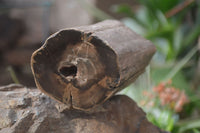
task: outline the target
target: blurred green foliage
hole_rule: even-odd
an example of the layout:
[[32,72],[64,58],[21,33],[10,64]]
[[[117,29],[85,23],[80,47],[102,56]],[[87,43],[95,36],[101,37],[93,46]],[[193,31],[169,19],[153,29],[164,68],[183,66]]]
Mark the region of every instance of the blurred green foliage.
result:
[[[138,11],[134,12],[130,6],[126,5],[121,5],[115,6],[114,10],[119,13],[127,14],[127,17],[122,20],[125,24],[141,35],[148,39],[152,40],[157,47],[160,56],[162,56],[162,59],[168,61],[173,61],[179,57],[183,56],[183,53],[193,46],[192,44],[196,41],[200,33],[200,9],[198,3],[192,4],[176,15],[169,18],[165,17],[165,13],[177,5],[180,0],[161,0],[163,1],[155,0],[139,0],[143,6]],[[196,12],[194,15],[194,19],[191,25],[186,18],[186,13],[188,13],[196,6]]]
[[[141,94],[142,96],[141,90],[149,89],[163,81],[172,80],[172,85],[177,88],[184,90],[189,97],[190,103],[187,104],[182,111],[184,118],[181,118],[181,114],[176,113],[168,108],[160,108],[159,99],[152,99],[157,104],[150,109],[143,107],[144,110],[146,110],[148,119],[156,125],[161,128],[165,130],[170,131],[173,133],[196,133],[200,132],[200,127],[199,118],[194,120],[193,116],[194,112],[199,112],[200,112],[200,101],[198,87],[196,90],[192,90],[191,84],[195,74],[195,69],[197,66],[197,61],[198,57],[197,52],[197,40],[200,35],[200,1],[184,0],[186,1],[180,0],[137,0],[142,5],[138,10],[134,11],[130,6],[125,4],[119,5],[113,5],[112,10],[118,13],[122,13],[126,15],[122,20],[126,25],[139,34],[150,40],[155,44],[157,48],[157,52],[154,57],[153,62],[151,68],[151,80],[153,84],[147,87],[136,86],[127,88],[124,92],[135,100],[139,103],[142,100],[137,98],[133,94]],[[167,13],[174,8],[178,8],[185,4],[180,11],[168,18]],[[144,82],[144,78],[140,79]],[[140,90],[138,93],[138,87]],[[197,117],[200,117],[198,113]],[[187,119],[186,121],[183,119]]]

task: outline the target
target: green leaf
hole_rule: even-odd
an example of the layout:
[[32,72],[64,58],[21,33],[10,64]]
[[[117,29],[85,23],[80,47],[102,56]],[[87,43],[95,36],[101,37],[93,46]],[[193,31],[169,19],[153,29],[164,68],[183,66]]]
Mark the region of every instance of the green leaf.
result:
[[167,10],[168,11],[174,7],[178,4],[180,0],[138,0],[139,2],[148,7],[150,7],[148,8],[154,11],[157,10],[161,10],[164,14]]
[[192,130],[190,129],[194,130],[193,129],[197,130],[197,128],[200,128],[200,119],[195,119],[197,120],[189,120],[181,123],[180,121],[177,125],[180,126],[179,131],[180,133],[184,132],[188,130]]
[[[184,90],[189,93],[191,91],[190,86],[185,78],[184,74],[180,71],[171,79],[172,81],[172,85],[177,88]],[[152,69],[152,75],[151,73],[152,79],[152,80],[155,84],[159,84],[161,82],[165,80],[165,76],[169,74],[168,73],[171,71],[172,68],[170,67],[168,68],[160,68]]]
[[175,120],[176,122],[176,117],[173,117],[173,113],[169,110],[163,109],[165,110],[162,110],[158,108],[154,108],[152,109],[150,110],[152,111],[147,112],[147,119],[155,125],[164,130],[171,131],[172,131],[172,130],[174,126]]
[[200,133],[200,129],[193,129],[193,132],[196,133]]
[[126,4],[121,4],[119,5],[113,5],[111,8],[112,11],[116,13],[119,13],[127,15],[127,17],[133,17],[134,15],[134,14],[130,6]]
[[133,19],[127,18],[125,18],[121,20],[124,24],[135,32],[143,36],[146,32],[146,29],[136,21]]

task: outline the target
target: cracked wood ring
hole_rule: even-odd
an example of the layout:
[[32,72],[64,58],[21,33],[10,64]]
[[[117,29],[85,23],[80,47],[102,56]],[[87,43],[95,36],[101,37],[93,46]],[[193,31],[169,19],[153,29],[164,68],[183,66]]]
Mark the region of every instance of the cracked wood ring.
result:
[[65,104],[72,108],[84,110],[89,109],[104,102],[117,92],[131,83],[144,71],[155,51],[155,47],[150,41],[146,40],[125,26],[121,22],[114,20],[107,20],[93,25],[61,30],[58,32],[50,36],[46,41],[43,46],[34,52],[31,59],[31,66],[37,87],[43,92],[49,96]]

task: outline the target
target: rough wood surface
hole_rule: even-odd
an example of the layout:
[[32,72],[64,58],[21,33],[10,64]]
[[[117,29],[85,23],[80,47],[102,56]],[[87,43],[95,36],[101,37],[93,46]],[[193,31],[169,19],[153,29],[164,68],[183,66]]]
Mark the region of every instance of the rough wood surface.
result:
[[86,110],[104,102],[109,98],[132,82],[144,71],[155,51],[154,45],[149,41],[141,37],[118,21],[112,20],[108,20],[93,25],[61,30],[48,38],[43,46],[35,52],[32,56],[31,64],[37,87],[45,93],[55,99],[67,105],[71,108]]
[[[106,101],[103,105],[99,105],[97,109],[90,112],[86,112],[75,110],[66,110],[64,104],[59,104],[55,101],[51,99],[36,89],[29,89],[23,86],[17,85],[11,85],[7,86],[0,87],[0,133],[167,133],[162,131],[155,126],[148,122],[143,111],[137,106],[135,102],[126,96],[117,95]],[[102,108],[100,112],[98,108]]]

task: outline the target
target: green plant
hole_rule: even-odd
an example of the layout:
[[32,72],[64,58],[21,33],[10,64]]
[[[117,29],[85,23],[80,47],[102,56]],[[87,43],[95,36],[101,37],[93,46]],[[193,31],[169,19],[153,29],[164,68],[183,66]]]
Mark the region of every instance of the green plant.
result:
[[114,10],[119,13],[127,14],[127,18],[122,19],[123,22],[132,29],[146,38],[152,40],[156,46],[158,50],[159,58],[165,61],[173,61],[179,57],[184,53],[184,51],[191,47],[194,42],[198,37],[200,33],[200,9],[198,4],[197,12],[195,18],[194,24],[192,27],[188,27],[190,26],[187,21],[185,22],[186,13],[196,6],[195,4],[191,4],[191,5],[184,9],[184,11],[180,13],[175,16],[168,18],[165,16],[166,12],[173,8],[181,0],[164,0],[160,1],[156,0],[152,0],[148,1],[144,0],[139,0],[140,3],[144,6],[140,8],[137,12],[133,12],[130,6],[128,5],[121,5],[115,6]]
[[[161,1],[157,0],[152,0],[148,1],[144,0],[137,0],[143,5],[137,12],[133,12],[132,8],[128,5],[119,5],[112,8],[115,12],[126,14],[127,17],[122,19],[124,23],[139,34],[152,41],[156,46],[158,51],[155,56],[151,68],[151,78],[152,84],[145,87],[138,86],[134,87],[129,87],[124,93],[131,97],[139,103],[142,101],[138,99],[138,94],[142,95],[141,91],[134,92],[137,90],[149,90],[154,86],[164,81],[172,80],[172,86],[173,86],[181,90],[185,91],[188,96],[190,103],[184,106],[183,113],[188,115],[183,119],[178,113],[167,107],[162,108],[160,104],[161,98],[156,98],[146,101],[154,101],[154,106],[148,109],[145,107],[149,104],[142,105],[142,109],[146,110],[148,119],[156,125],[165,130],[170,131],[174,133],[186,133],[199,132],[200,123],[198,119],[192,119],[192,121],[187,121],[187,126],[179,123],[186,118],[191,118],[194,111],[199,111],[200,107],[198,103],[193,101],[194,99],[199,102],[198,92],[191,89],[190,79],[192,74],[187,75],[188,72],[195,71],[193,66],[196,65],[197,51],[198,50],[196,41],[200,33],[200,4],[192,0],[181,1],[179,0],[165,0]],[[190,24],[186,17],[188,13],[194,12],[195,9],[195,16],[192,20],[192,24]],[[173,14],[174,10],[172,9],[181,3],[184,5],[176,14]],[[150,73],[145,74],[148,78]],[[140,79],[145,83],[144,79]],[[155,92],[150,92],[153,94]],[[134,96],[135,93],[137,96]]]
[[10,74],[11,77],[14,83],[19,84],[20,84],[20,83],[17,77],[15,72],[11,66],[10,65],[7,69]]

